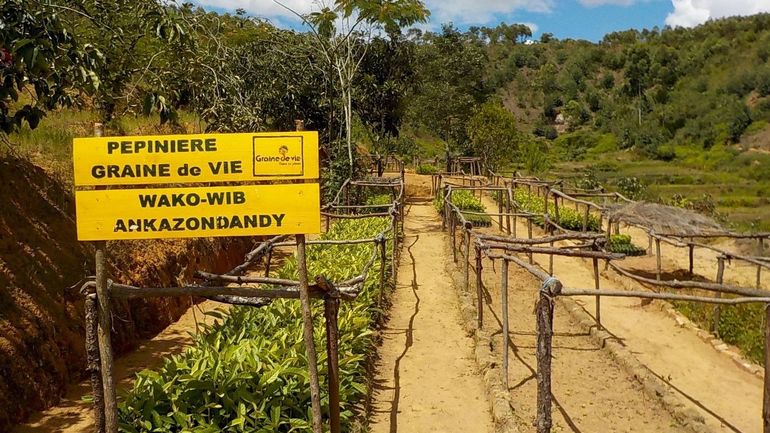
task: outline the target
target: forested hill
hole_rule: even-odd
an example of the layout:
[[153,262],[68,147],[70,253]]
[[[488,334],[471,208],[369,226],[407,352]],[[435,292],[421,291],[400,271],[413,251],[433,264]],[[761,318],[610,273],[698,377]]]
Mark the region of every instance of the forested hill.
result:
[[[482,100],[496,95],[514,115],[520,131],[555,140],[558,133],[582,130],[603,133],[605,145],[636,149],[651,157],[674,159],[673,145],[691,145],[707,149],[717,144],[739,143],[744,137],[765,128],[770,117],[770,14],[747,17],[716,20],[692,29],[632,30],[607,34],[600,43],[572,40],[558,40],[546,33],[539,40],[523,42],[522,38],[489,37],[488,29],[471,29],[463,34],[448,26],[441,32],[427,37],[433,56],[444,57],[444,65],[458,73],[456,83],[433,70],[424,71],[423,92],[418,92],[416,111],[434,133],[450,140],[463,141],[462,133],[453,136],[449,124],[430,123],[431,117],[463,119],[466,115],[455,100],[442,109],[457,108],[456,112],[436,114],[431,102],[431,77],[443,82],[435,96]],[[584,131],[569,150],[579,153],[601,140],[599,136],[588,136]],[[447,50],[448,41],[462,42]],[[417,62],[430,67],[431,62]]]

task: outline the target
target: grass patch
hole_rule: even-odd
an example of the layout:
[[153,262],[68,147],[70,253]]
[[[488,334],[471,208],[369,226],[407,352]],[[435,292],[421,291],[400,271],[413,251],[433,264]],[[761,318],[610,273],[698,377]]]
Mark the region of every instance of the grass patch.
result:
[[[721,311],[719,327],[719,334],[723,341],[736,346],[751,360],[757,363],[763,362],[764,352],[764,337],[763,332],[764,304],[744,304],[735,306],[721,306]],[[695,323],[704,329],[712,329],[714,305],[684,302],[674,302],[675,308]]]

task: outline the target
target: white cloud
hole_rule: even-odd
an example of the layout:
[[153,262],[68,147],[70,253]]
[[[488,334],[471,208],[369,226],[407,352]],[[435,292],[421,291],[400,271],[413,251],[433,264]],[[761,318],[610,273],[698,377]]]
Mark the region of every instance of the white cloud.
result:
[[[557,0],[424,0],[427,8],[431,11],[430,27],[435,27],[446,22],[452,22],[457,25],[470,24],[482,25],[487,24],[497,24],[500,15],[508,15],[518,11],[539,12],[543,13],[550,12],[554,7]],[[272,0],[193,0],[198,4],[205,7],[216,7],[231,11],[240,8],[255,16],[273,19],[298,21],[294,15]],[[295,11],[305,13],[317,9],[318,0],[281,0],[283,4]]]
[[[279,4],[272,0],[192,0],[197,4],[204,7],[214,7],[232,11],[240,8],[245,10],[249,14],[259,17],[282,20],[287,19],[294,21],[299,21],[294,14]],[[281,4],[301,14],[310,12],[317,3],[315,0],[281,0]]]
[[552,0],[510,0],[506,1],[494,0],[426,0],[426,5],[431,12],[431,23],[436,25],[450,21],[458,25],[467,24],[475,24],[479,25],[490,24],[496,24],[501,20],[500,15],[509,15],[519,11],[537,12],[542,13],[550,12],[554,7],[556,2]]
[[705,22],[710,19],[714,19],[731,16],[740,15],[749,15],[764,12],[770,12],[770,0],[672,0],[674,11],[669,14],[666,19],[666,24],[675,27],[691,27]]
[[529,22],[524,22],[519,24],[523,24],[530,28],[530,29],[533,34],[537,32],[539,30],[539,26],[535,23]]
[[579,0],[580,4],[584,6],[592,7],[608,5],[629,6],[635,3],[638,0]]

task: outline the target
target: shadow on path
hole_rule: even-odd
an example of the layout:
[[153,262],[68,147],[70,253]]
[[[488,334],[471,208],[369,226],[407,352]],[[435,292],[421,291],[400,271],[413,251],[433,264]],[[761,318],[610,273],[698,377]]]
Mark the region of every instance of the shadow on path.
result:
[[407,248],[410,257],[412,269],[412,279],[411,284],[412,292],[415,298],[414,311],[409,320],[409,324],[405,332],[406,337],[404,349],[395,361],[393,373],[394,381],[394,391],[390,414],[390,433],[397,433],[398,429],[398,416],[401,390],[400,383],[400,366],[401,362],[413,344],[414,321],[419,312],[420,302],[420,298],[417,293],[418,287],[415,256],[413,255],[412,248],[419,240],[419,235],[416,235],[415,240]]

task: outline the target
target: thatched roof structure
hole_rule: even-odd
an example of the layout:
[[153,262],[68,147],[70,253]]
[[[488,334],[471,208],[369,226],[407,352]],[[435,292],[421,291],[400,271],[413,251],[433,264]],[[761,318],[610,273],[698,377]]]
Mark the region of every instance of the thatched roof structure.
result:
[[729,232],[713,219],[693,211],[676,207],[646,202],[636,202],[611,210],[610,215],[611,221],[619,221],[650,228],[657,233],[680,234],[684,235],[719,234]]

